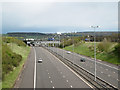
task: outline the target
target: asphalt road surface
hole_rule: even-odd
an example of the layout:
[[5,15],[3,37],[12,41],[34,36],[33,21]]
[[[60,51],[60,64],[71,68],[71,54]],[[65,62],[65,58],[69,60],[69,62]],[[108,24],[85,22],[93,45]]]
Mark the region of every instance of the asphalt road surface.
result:
[[[94,66],[95,67],[94,59],[89,58],[85,56],[75,53],[72,53],[68,54],[67,51],[59,48],[51,47],[46,47],[49,49],[57,53],[67,59],[72,61],[74,63],[82,67],[88,71],[94,74],[95,70]],[[114,65],[108,63],[98,60],[97,61],[96,68],[96,72],[97,76],[104,80],[112,85],[116,87],[118,87],[118,67]],[[80,62],[80,58],[84,58],[87,60],[84,62]]]
[[[18,87],[21,88],[92,88],[92,86],[81,77],[78,75],[76,73],[63,63],[57,58],[55,56],[45,49],[41,47],[33,47],[31,53],[31,54],[28,60],[27,59],[27,63],[24,70],[21,75],[21,77],[18,82],[19,82],[19,83]],[[44,61],[42,63],[38,63],[38,61],[40,58]]]

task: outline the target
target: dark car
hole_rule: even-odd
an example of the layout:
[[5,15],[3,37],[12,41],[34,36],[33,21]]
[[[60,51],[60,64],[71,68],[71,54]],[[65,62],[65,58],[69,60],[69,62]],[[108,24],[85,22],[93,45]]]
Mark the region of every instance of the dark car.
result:
[[80,60],[81,62],[85,62],[85,58],[81,58]]

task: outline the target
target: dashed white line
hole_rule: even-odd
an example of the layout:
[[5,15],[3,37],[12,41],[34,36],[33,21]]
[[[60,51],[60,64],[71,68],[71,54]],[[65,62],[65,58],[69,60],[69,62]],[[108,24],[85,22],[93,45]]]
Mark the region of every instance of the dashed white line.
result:
[[53,82],[51,81],[50,81],[51,83]]
[[51,78],[50,75],[49,78]]
[[70,87],[72,88],[74,86],[71,85]]
[[63,77],[64,78],[65,78],[64,74]]
[[51,88],[56,88],[54,86]]

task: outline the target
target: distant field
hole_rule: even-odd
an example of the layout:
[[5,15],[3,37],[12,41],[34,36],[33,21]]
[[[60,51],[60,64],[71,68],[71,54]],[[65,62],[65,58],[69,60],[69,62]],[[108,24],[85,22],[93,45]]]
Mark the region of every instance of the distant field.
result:
[[21,55],[22,57],[22,61],[21,61],[19,66],[15,68],[14,69],[14,70],[5,76],[5,79],[2,83],[2,88],[12,88],[15,81],[17,77],[18,76],[21,69],[24,63],[27,59],[27,57],[30,51],[30,48],[28,47],[18,46],[17,44],[9,43],[8,45],[12,50],[14,52]]
[[[74,52],[78,53],[82,55],[88,56],[92,58],[94,58],[94,43],[92,43],[86,42],[88,43],[83,43],[79,45],[74,47]],[[99,52],[98,49],[98,47],[96,53],[96,58],[113,64],[120,64],[120,63],[118,63],[118,59],[117,55],[112,54],[114,53]],[[73,52],[73,45],[69,46],[68,46],[63,49]],[[109,51],[112,52],[114,49],[114,45],[115,47],[116,43],[112,43],[111,47]],[[96,46],[100,43],[99,42],[95,44],[97,45]]]

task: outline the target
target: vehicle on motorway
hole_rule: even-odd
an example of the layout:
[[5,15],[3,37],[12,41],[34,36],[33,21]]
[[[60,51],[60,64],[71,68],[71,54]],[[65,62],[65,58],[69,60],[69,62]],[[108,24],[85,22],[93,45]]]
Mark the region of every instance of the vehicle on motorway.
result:
[[42,63],[42,60],[41,57],[38,61],[38,63]]
[[80,60],[81,62],[85,62],[85,58],[81,58]]
[[69,51],[67,51],[67,54],[71,54],[71,52]]

